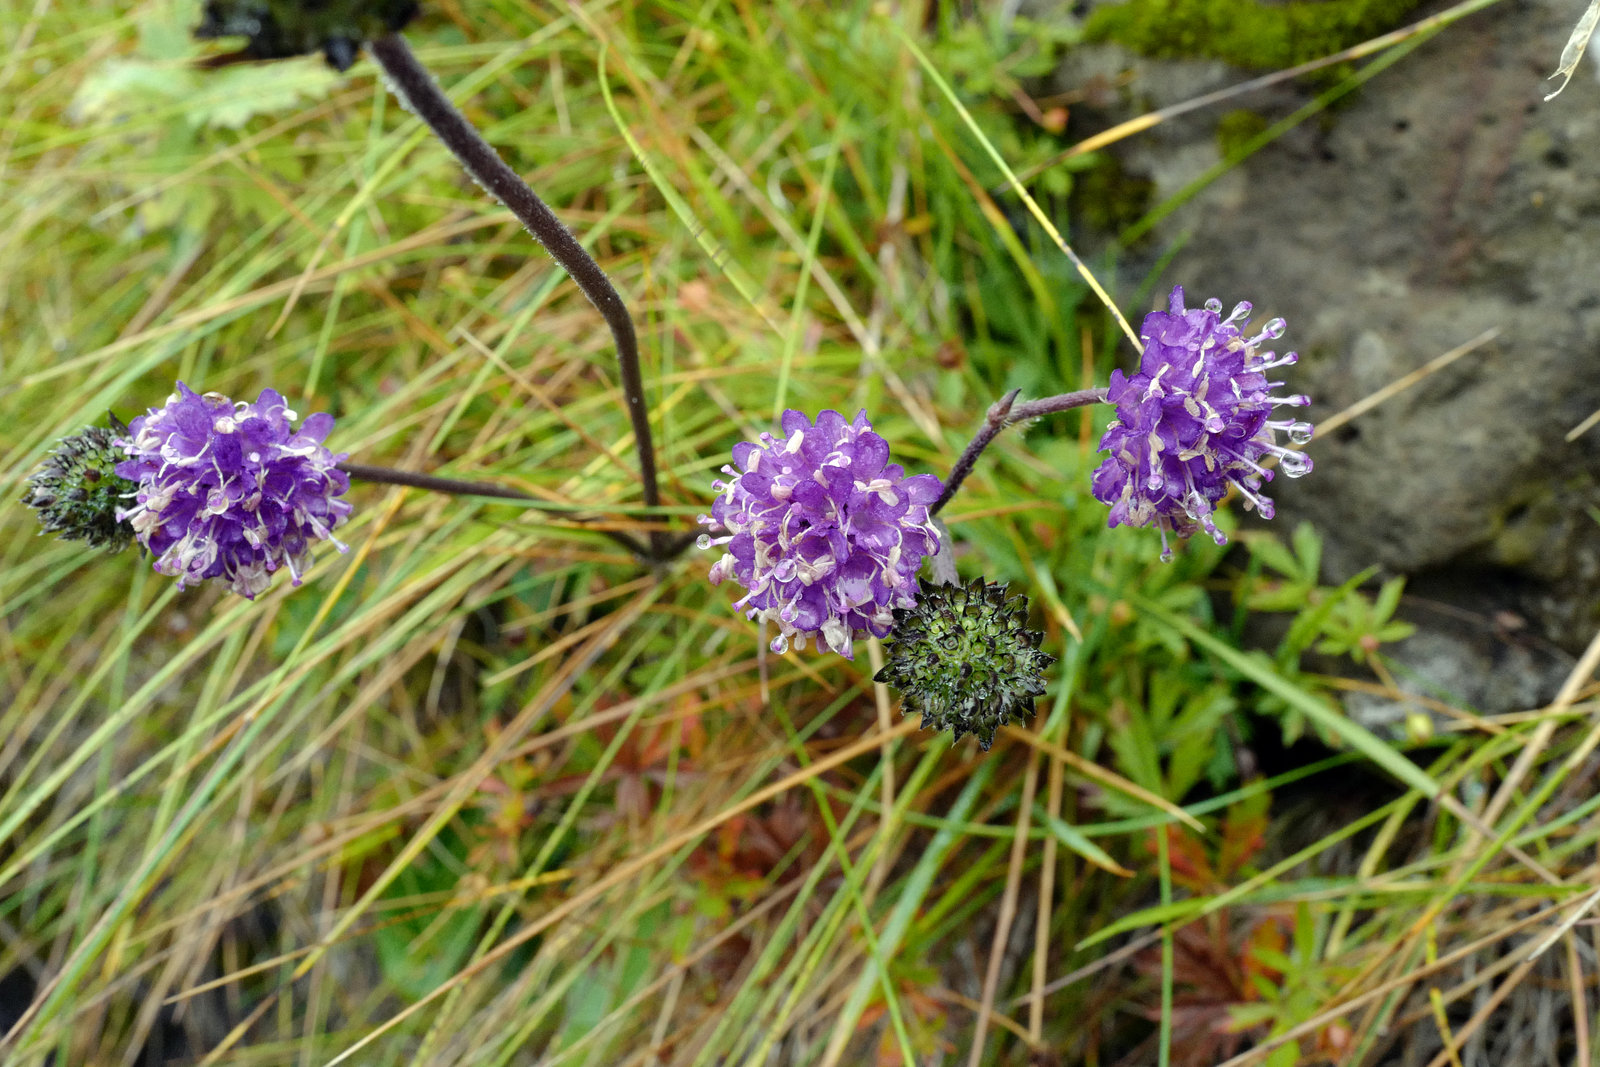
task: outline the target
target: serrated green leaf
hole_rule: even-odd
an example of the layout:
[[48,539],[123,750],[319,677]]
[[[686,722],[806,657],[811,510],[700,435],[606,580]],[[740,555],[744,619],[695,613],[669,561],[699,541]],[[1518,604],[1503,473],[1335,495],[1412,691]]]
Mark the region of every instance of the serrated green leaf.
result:
[[1277,695],[1321,729],[1343,740],[1369,760],[1407,785],[1430,797],[1436,796],[1441,788],[1432,777],[1385,742],[1348,717],[1333,710],[1309,693],[1286,680],[1275,670],[1264,666],[1255,658],[1230,646],[1196,626],[1189,620],[1172,614],[1142,598],[1135,598],[1133,602],[1138,609],[1182,634],[1189,640],[1265,689]]
[[1040,810],[1038,815],[1052,834],[1064,846],[1089,862],[1111,873],[1127,877],[1134,873],[1119,864],[1107,853],[1067,822]]

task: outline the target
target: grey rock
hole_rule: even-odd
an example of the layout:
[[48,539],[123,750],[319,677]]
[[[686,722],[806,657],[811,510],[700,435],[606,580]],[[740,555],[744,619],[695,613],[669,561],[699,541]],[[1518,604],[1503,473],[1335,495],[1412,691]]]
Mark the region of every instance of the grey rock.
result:
[[[1399,574],[1491,575],[1472,607],[1486,616],[1511,610],[1571,650],[1586,644],[1600,617],[1600,426],[1571,444],[1563,436],[1600,406],[1600,87],[1592,54],[1561,98],[1546,104],[1547,77],[1582,6],[1561,0],[1508,0],[1448,28],[1329,112],[1304,123],[1212,184],[1166,220],[1124,260],[1120,291],[1131,292],[1164,250],[1184,242],[1164,279],[1183,284],[1193,299],[1251,300],[1259,322],[1280,314],[1290,325],[1282,344],[1301,351],[1291,388],[1314,395],[1311,422],[1322,420],[1487,329],[1499,328],[1499,338],[1311,446],[1318,468],[1309,478],[1271,486],[1283,526],[1309,518],[1326,539],[1327,577],[1338,581],[1373,563]],[[1314,84],[1270,89],[1163,124],[1115,147],[1126,170],[1155,180],[1159,198],[1174,194],[1219,160],[1215,123],[1228,108],[1252,108],[1274,121],[1313,97]],[[1136,73],[1113,105],[1079,126],[1080,133],[1250,77],[1214,63],[1155,62],[1109,47],[1076,50],[1057,79],[1064,86],[1130,68]],[[1527,692],[1479,696],[1489,705],[1526,704]]]
[[1552,700],[1571,665],[1571,657],[1539,643],[1488,632],[1475,634],[1425,625],[1415,635],[1387,648],[1400,692],[1419,700],[1394,700],[1384,695],[1361,692],[1347,694],[1343,702],[1350,716],[1372,731],[1398,740],[1407,737],[1405,718],[1418,710],[1429,716],[1436,730],[1465,727],[1462,720],[1438,710],[1432,701],[1485,716],[1545,707]]

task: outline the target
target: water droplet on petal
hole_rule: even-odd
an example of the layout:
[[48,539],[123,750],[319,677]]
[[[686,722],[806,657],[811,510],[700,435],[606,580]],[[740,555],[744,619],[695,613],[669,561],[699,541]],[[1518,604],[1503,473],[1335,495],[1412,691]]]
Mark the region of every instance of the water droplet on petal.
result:
[[789,640],[786,635],[780,634],[770,642],[769,648],[775,654],[781,655],[786,653],[789,648]]
[[1220,315],[1222,308],[1222,304],[1219,298],[1210,298],[1204,302],[1204,306],[1205,310],[1215,313]]
[[1268,321],[1263,327],[1262,332],[1266,337],[1274,339],[1281,337],[1284,333],[1287,325],[1285,320],[1281,318],[1275,318]]
[[712,540],[709,534],[702,534],[697,537],[695,544],[697,548],[701,550],[706,550],[712,548]]
[[1288,440],[1295,445],[1303,445],[1311,442],[1314,432],[1314,428],[1311,424],[1304,422],[1293,422],[1288,426],[1286,431]]
[[1302,453],[1294,452],[1285,452],[1280,458],[1280,468],[1287,477],[1294,478],[1302,477],[1313,469],[1313,464],[1310,458]]

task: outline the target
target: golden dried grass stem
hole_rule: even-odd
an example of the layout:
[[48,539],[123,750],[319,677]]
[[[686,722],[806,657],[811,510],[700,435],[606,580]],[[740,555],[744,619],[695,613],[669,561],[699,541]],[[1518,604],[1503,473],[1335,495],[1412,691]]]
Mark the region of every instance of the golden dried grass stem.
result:
[[1035,733],[1017,726],[1007,725],[1002,727],[1002,733],[1040,750],[1086,777],[1116,791],[1132,797],[1160,810],[1195,830],[1204,833],[1204,826],[1200,821],[1176,805],[1129,780],[1106,769]]
[[1031,817],[1041,753],[1039,748],[1030,750],[1016,822],[1016,832],[1011,845],[1007,875],[990,950],[968,1067],[980,1067],[983,1058],[984,1042],[994,1009],[1001,968],[1010,937],[1029,839]]
[[1154,127],[1170,119],[1308,74],[1318,70],[1364,57],[1402,43],[1421,34],[1433,31],[1493,4],[1498,0],[1468,0],[1456,6],[1407,26],[1327,56],[1189,99],[1126,121],[1085,139],[1052,158],[1018,173],[1018,180],[1026,181],[1075,157],[1087,154]]
[[[1053,835],[1046,838],[1042,849],[1038,908],[1035,929],[1031,996],[1028,1000],[1029,1018],[1029,1041],[1036,1046],[1043,1041],[1043,1010],[1049,963],[1050,931],[1058,852],[1058,843]],[[1060,818],[1064,787],[1064,766],[1061,762],[1052,760],[1048,767],[1046,809],[1052,818]]]
[[817,761],[727,807],[686,830],[672,836],[642,854],[614,867],[608,874],[513,935],[422,998],[381,1023],[325,1066],[335,1067],[457,985],[498,962],[514,950],[665,857],[717,828],[724,822],[874,748],[880,748],[894,740],[912,734],[920,727],[916,719],[904,719],[887,733],[866,737]]
[[1556,698],[1549,707],[1551,715],[1540,723],[1519,754],[1515,762],[1486,808],[1483,822],[1494,825],[1509,803],[1514,793],[1549,743],[1562,719],[1558,712],[1576,700],[1579,693],[1600,665],[1600,631],[1598,631],[1564,682]]
[[1448,366],[1460,358],[1500,336],[1500,329],[1496,327],[1485,331],[1472,339],[1434,358],[1422,366],[1398,378],[1341,411],[1317,424],[1313,440],[1324,437],[1335,430]]
[[1332,1006],[1302,1022],[1221,1063],[1217,1067],[1241,1067],[1264,1060],[1279,1047],[1314,1033],[1323,1026],[1338,1019],[1352,1010],[1381,1000],[1396,991],[1448,968],[1476,953],[1559,912],[1565,903],[1556,903],[1520,919],[1509,919],[1503,924],[1493,928],[1493,932],[1439,957],[1437,961],[1383,982]]

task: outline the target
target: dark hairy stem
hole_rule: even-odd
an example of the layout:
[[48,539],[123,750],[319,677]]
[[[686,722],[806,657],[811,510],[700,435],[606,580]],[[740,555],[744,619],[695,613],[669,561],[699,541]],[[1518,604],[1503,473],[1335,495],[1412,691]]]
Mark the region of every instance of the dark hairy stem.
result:
[[[340,462],[336,466],[352,478],[373,483],[408,487],[449,494],[534,502],[542,510],[555,510],[543,508],[538,498],[521,491],[493,484],[472,482],[429,475],[417,472],[350,462]],[[618,543],[640,558],[653,558],[645,545],[625,532],[611,529],[600,529],[595,531]],[[595,520],[579,516],[567,516],[565,512],[557,512],[577,523],[582,523]]]
[[[477,183],[508,208],[571,277],[609,325],[616,344],[623,389],[639,456],[644,502],[652,508],[660,504],[655,457],[634,326],[625,305],[606,274],[558,218],[456,108],[397,32],[370,41],[369,50],[404,103],[431,128]],[[658,562],[667,558],[665,531],[652,530],[648,558]]]
[[1016,404],[1020,390],[1012,390],[993,404],[987,411],[984,424],[955,463],[940,496],[929,509],[930,515],[936,515],[955,494],[972,470],[984,450],[1005,428],[1031,419],[1096,403],[1107,402],[1107,388],[1079,391]]

